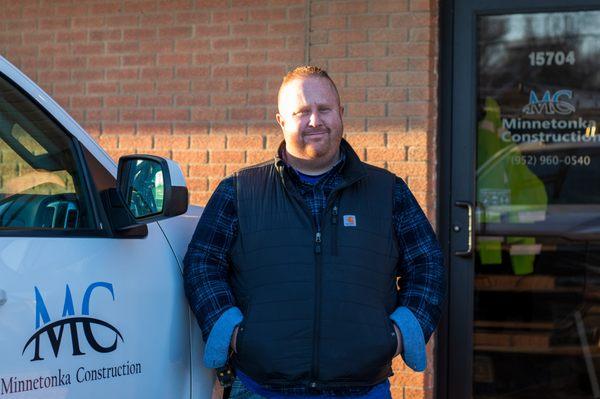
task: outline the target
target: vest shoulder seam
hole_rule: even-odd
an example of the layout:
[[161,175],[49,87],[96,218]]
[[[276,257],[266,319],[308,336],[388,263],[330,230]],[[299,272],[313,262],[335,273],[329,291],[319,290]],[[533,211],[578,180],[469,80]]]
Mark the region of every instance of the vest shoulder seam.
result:
[[395,174],[386,169],[373,165],[366,163],[364,163],[365,167],[366,168],[368,173],[379,174],[387,175],[388,176],[393,177],[397,177]]
[[233,174],[237,176],[242,173],[246,173],[252,171],[258,170],[260,169],[264,169],[268,167],[274,167],[274,163],[273,160],[269,160],[261,163],[245,167],[240,169]]

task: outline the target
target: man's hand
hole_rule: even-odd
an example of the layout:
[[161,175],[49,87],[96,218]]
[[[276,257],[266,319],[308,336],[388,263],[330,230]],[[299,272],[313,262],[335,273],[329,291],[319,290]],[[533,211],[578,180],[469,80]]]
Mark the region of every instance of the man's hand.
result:
[[[402,353],[403,349],[402,335],[398,327],[395,322],[392,322],[396,335],[397,343],[397,348],[395,353],[394,356],[395,357],[401,353]],[[237,333],[237,327],[234,333],[234,334]]]
[[232,334],[232,337],[230,343],[230,347],[233,351],[233,352],[237,353],[237,337],[239,326],[236,326]]

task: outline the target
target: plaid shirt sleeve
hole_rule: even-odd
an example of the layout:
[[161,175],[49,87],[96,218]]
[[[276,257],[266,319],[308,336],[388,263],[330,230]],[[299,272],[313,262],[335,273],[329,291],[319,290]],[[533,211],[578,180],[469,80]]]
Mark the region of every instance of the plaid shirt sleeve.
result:
[[400,278],[400,293],[398,305],[407,307],[414,314],[422,329],[426,343],[435,329],[439,320],[445,295],[445,283],[446,273],[443,263],[443,256],[435,234],[431,226],[416,200],[402,179],[396,177],[396,183],[394,191],[394,206],[393,217],[400,255],[398,270]]
[[228,254],[237,233],[238,223],[234,178],[230,177],[223,180],[218,186],[204,209],[193,236],[184,259],[184,280],[185,292],[192,310],[197,318],[205,343],[216,322],[224,312],[235,305],[235,300],[228,282],[228,275],[229,263]]

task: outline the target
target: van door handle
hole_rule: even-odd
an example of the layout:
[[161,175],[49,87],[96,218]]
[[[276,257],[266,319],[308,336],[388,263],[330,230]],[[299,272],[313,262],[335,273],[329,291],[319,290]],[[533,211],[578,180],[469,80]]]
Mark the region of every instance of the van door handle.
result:
[[7,297],[6,292],[2,289],[0,289],[0,306],[4,305],[7,301]]
[[[473,254],[474,228],[473,210],[473,206],[470,202],[466,201],[456,201],[454,206],[465,208],[467,209],[468,225],[468,230],[467,249],[464,251],[456,251],[455,254],[457,256],[468,257]],[[456,232],[460,232],[460,226],[456,223],[452,229]]]

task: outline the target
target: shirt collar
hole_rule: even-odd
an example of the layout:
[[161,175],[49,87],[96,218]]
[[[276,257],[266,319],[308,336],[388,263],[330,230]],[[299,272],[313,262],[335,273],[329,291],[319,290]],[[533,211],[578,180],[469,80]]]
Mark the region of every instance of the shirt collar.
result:
[[[286,160],[285,141],[282,141],[278,148],[276,160],[276,167],[280,172],[285,171],[293,178],[295,183],[310,184],[308,183],[304,183],[300,178],[297,170],[292,167]],[[319,182],[323,182],[333,175],[340,172],[344,166],[347,157],[346,150],[344,146],[340,146],[340,157],[338,161],[332,166],[332,168],[325,172]]]
[[[338,171],[342,179],[340,186],[343,187],[353,184],[367,175],[367,171],[366,167],[346,140],[342,138],[340,146],[340,161],[332,170]],[[285,176],[296,176],[295,172],[291,173],[287,170],[289,169],[294,170],[283,159],[281,156],[285,151],[285,143],[283,140],[278,149],[278,156],[275,157],[275,168],[285,184]]]

